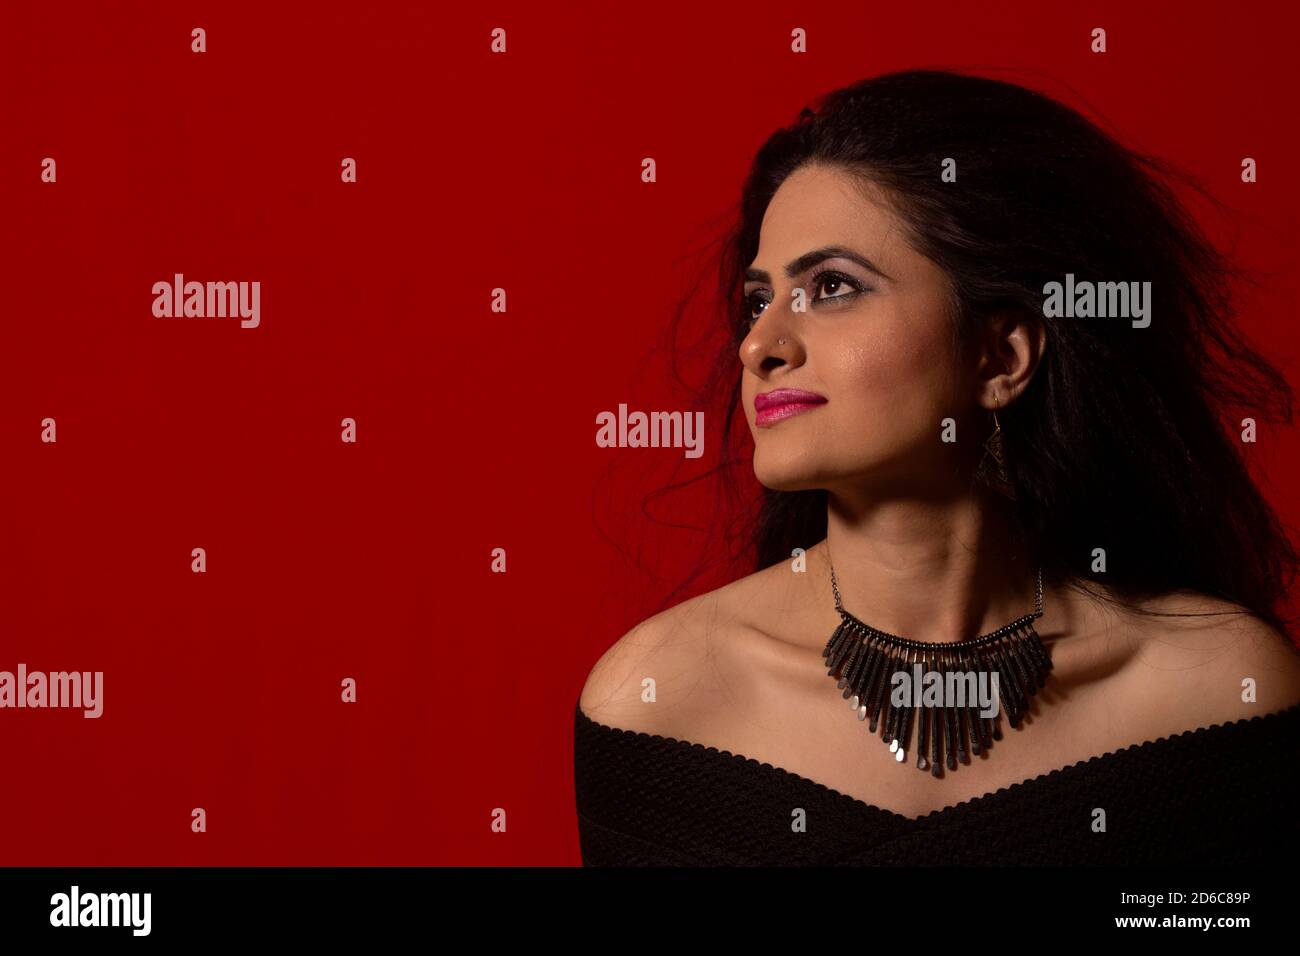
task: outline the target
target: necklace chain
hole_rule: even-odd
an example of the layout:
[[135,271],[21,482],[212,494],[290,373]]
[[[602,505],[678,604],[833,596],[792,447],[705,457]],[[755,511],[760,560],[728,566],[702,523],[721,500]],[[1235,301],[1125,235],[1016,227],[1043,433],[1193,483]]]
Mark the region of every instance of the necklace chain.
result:
[[[844,617],[856,623],[869,632],[879,637],[891,640],[908,647],[924,648],[929,647],[951,647],[951,642],[925,642],[900,637],[880,630],[865,623],[843,607],[834,568],[831,561],[831,583],[837,611]],[[1036,578],[1034,611],[998,629],[959,643],[966,644],[982,643],[995,640],[1042,616],[1043,612],[1043,591],[1042,570],[1041,566],[1037,568]]]

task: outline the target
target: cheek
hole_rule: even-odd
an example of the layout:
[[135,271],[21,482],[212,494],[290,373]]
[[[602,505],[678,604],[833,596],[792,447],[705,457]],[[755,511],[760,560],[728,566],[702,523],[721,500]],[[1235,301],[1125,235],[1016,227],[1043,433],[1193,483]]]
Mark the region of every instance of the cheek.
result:
[[952,413],[958,368],[951,341],[951,328],[946,318],[929,316],[919,321],[900,314],[875,323],[874,329],[846,337],[831,351],[833,371],[828,373],[844,414],[859,422],[871,422],[871,431],[892,444],[910,444],[938,436],[942,418]]

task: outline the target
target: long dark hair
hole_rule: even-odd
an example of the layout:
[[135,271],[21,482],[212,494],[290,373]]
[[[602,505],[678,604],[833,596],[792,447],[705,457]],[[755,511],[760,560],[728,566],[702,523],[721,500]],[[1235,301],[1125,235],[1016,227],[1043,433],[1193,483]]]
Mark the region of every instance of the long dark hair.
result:
[[[715,363],[698,399],[704,407],[725,409],[718,468],[723,499],[744,503],[736,442],[750,438],[740,404],[739,347],[748,330],[742,274],[757,252],[762,215],[780,184],[803,163],[831,164],[887,188],[899,204],[917,249],[948,272],[957,294],[955,334],[960,342],[993,311],[1024,310],[1043,317],[1044,284],[1072,273],[1080,279],[1152,282],[1152,320],[1144,329],[1120,319],[1046,319],[1047,350],[1026,391],[999,415],[1016,494],[1015,518],[1048,577],[1137,611],[1140,598],[1186,589],[1230,601],[1291,636],[1283,603],[1298,557],[1286,530],[1249,475],[1237,432],[1243,417],[1290,424],[1294,397],[1287,380],[1234,328],[1233,284],[1253,279],[1216,250],[1169,184],[1182,181],[1213,202],[1188,176],[1124,146],[1076,111],[1036,91],[997,79],[919,69],[871,78],[824,95],[761,145],[743,185],[736,219],[716,257],[724,322]],[[749,542],[755,571],[825,538],[826,491],[763,491],[758,506],[743,503],[725,535]],[[1092,551],[1106,550],[1106,574],[1091,574]],[[956,160],[957,183],[941,181],[941,163]],[[686,581],[664,600],[664,608],[691,582]],[[1107,584],[1109,595],[1091,589],[1089,581]],[[687,309],[679,305],[672,335]]]

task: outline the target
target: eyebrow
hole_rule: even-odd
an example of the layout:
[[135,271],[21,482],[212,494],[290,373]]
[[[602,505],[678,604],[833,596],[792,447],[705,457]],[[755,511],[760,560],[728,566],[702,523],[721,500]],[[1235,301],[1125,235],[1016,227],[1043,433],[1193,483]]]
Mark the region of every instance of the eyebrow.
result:
[[[794,278],[826,259],[835,258],[843,258],[855,263],[864,269],[892,282],[892,277],[885,273],[867,258],[846,247],[840,246],[827,246],[804,254],[789,263],[785,268],[787,278]],[[763,270],[751,267],[745,271],[745,281],[754,281],[770,283],[770,274]]]

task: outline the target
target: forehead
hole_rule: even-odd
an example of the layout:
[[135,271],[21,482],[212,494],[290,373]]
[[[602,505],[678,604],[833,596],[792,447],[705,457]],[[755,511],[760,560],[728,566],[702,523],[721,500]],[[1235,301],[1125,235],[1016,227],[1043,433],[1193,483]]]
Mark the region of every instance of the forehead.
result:
[[753,265],[762,268],[776,276],[786,263],[810,249],[831,245],[842,245],[863,253],[892,276],[895,270],[905,271],[907,262],[920,254],[911,247],[905,222],[893,208],[884,190],[844,170],[817,164],[805,164],[786,177],[768,205],[761,225],[759,247]]

